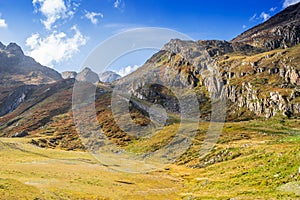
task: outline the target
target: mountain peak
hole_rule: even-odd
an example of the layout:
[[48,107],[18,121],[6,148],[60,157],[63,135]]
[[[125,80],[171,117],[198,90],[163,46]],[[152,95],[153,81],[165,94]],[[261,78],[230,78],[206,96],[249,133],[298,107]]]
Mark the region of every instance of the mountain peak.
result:
[[121,76],[115,72],[111,71],[106,71],[104,72],[99,74],[99,77],[100,81],[108,83],[112,82],[120,78],[121,78]]
[[12,54],[19,56],[24,56],[24,54],[20,46],[19,46],[15,43],[8,43],[10,44],[6,46],[5,49],[7,51]]
[[99,82],[99,78],[98,74],[91,70],[90,68],[86,67],[83,70],[77,74],[76,79],[78,81],[86,82],[95,83]]
[[82,71],[92,71],[89,67],[85,67],[85,69],[84,67]]
[[3,50],[7,47],[1,42],[0,43],[0,49]]
[[30,85],[37,85],[51,83],[61,80],[61,75],[54,70],[44,66],[38,63],[32,58],[28,56],[25,56],[20,46],[15,43],[11,43],[5,47],[0,41],[0,50],[1,48],[0,55],[1,59],[0,60],[0,84],[13,85],[23,84]]

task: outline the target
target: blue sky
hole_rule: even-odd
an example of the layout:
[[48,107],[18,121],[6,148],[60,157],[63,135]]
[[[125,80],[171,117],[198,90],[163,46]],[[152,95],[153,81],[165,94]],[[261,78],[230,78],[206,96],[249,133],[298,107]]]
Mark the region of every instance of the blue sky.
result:
[[[61,72],[68,70],[78,71],[82,68],[81,64],[89,54],[97,45],[113,35],[132,28],[147,27],[159,27],[172,29],[185,34],[196,40],[203,39],[213,39],[230,40],[247,29],[261,23],[291,4],[298,2],[299,0],[253,0],[249,1],[237,0],[226,1],[220,0],[203,1],[199,0],[107,0],[0,0],[0,41],[6,45],[10,42],[16,42],[21,46],[26,54],[33,57],[42,64],[53,68]],[[135,54],[114,64],[111,68],[125,74],[143,63],[153,52],[148,50],[139,54]]]

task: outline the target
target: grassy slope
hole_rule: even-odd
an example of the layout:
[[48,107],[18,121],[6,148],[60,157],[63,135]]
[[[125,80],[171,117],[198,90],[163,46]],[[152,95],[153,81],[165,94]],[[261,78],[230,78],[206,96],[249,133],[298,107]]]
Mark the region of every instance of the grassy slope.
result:
[[[98,199],[228,199],[232,198],[239,199],[293,199],[300,198],[297,189],[297,184],[300,184],[298,170],[300,159],[299,153],[300,147],[299,127],[300,121],[296,119],[286,119],[277,117],[270,120],[259,120],[244,122],[226,123],[218,143],[211,153],[203,159],[199,160],[197,153],[201,144],[201,138],[203,138],[203,132],[199,132],[192,147],[177,162],[185,165],[171,165],[162,170],[145,174],[133,174],[113,171],[101,165],[87,152],[69,152],[56,149],[43,149],[29,145],[27,139],[1,139],[0,146],[0,198],[5,199],[18,199],[22,197],[26,199]],[[143,141],[136,141],[129,149],[133,151],[148,151],[154,150],[161,145],[160,141],[168,141],[172,134],[163,134],[166,130],[162,130],[161,136],[154,135],[150,143]],[[176,127],[171,125],[169,130],[176,130]],[[204,130],[207,124],[201,124]]]
[[[279,199],[300,198],[299,191],[285,184],[290,184],[296,188],[299,180],[298,169],[300,161],[299,151],[300,144],[299,130],[300,120],[276,117],[269,120],[258,120],[242,122],[230,122],[226,123],[218,143],[211,153],[200,160],[198,151],[208,125],[207,123],[202,123],[191,148],[177,160],[177,165],[171,165],[168,170],[147,174],[130,174],[115,172],[97,164],[96,160],[86,152],[68,152],[57,149],[43,149],[27,144],[32,139],[1,139],[0,148],[0,198],[5,199],[18,199],[22,197],[26,199],[71,199],[103,199],[107,198],[114,199],[217,199]],[[71,133],[76,132],[68,111],[70,106],[71,90],[71,85],[67,90],[63,89],[44,101],[39,102],[38,106],[28,110],[38,119],[34,119],[29,115],[22,114],[20,120],[15,122],[13,128],[9,130],[8,135],[23,129],[23,125],[36,136],[48,139],[45,146],[51,148],[50,139],[57,138],[58,148],[67,149],[82,149],[77,136]],[[115,123],[107,106],[110,102],[109,95],[96,102],[98,120],[107,136],[117,144],[134,153],[150,152],[159,149],[171,140],[178,128],[176,124],[171,124],[151,137],[138,140],[127,135],[116,127]],[[269,76],[267,72],[261,73],[258,80],[253,79],[250,62],[259,62],[268,68],[272,63],[281,59],[281,51],[288,64],[295,66],[299,62],[299,46],[286,50],[277,50],[252,56],[229,55],[229,57],[221,66],[232,66],[232,72],[237,73],[244,72],[250,73],[242,77],[230,79],[231,84],[238,84],[242,81],[248,81],[257,87],[263,83],[259,82]],[[276,77],[270,80],[261,91],[263,95],[273,89],[288,93],[294,88],[279,88],[281,78]],[[139,124],[147,124],[149,119],[142,116],[140,112],[132,110],[132,118]],[[18,118],[21,112],[17,111],[8,116],[12,119]],[[49,114],[47,106],[51,105],[54,111]],[[190,127],[186,124],[188,128],[197,131],[197,127]],[[64,135],[68,135],[65,140],[60,140]],[[43,120],[49,115],[51,119]],[[56,101],[61,98],[65,101]],[[283,191],[277,189],[283,187]]]
[[145,174],[128,174],[111,170],[99,164],[90,154],[82,152],[71,152],[59,150],[47,149],[43,149],[27,144],[25,139],[1,139],[0,148],[0,199],[134,199],[163,199],[167,198],[176,199],[180,180],[161,173]]

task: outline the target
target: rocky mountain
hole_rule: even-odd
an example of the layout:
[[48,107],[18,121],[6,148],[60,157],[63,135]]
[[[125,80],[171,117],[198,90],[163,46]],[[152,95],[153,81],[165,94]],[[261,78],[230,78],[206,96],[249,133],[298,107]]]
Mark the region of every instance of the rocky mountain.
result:
[[78,81],[86,82],[95,83],[99,82],[99,78],[98,74],[94,72],[89,68],[85,67],[82,71],[77,74],[76,79]]
[[62,72],[62,78],[65,79],[76,78],[77,74],[77,72],[73,71],[64,71],[66,72]]
[[10,44],[6,46],[1,43],[0,46],[0,83],[3,87],[3,85],[16,85],[18,84],[35,85],[53,83],[62,79],[61,75],[53,69],[43,66],[35,61],[34,59],[25,55],[22,50],[18,45],[14,43],[10,43]]
[[107,83],[110,83],[122,77],[118,74],[112,71],[107,71],[105,72],[104,72],[100,74],[99,73],[99,77],[100,81]]
[[35,61],[34,59],[25,55],[20,47],[16,43],[11,43],[6,46],[0,43],[0,116],[4,115],[11,112],[24,102],[27,97],[31,94],[38,85],[45,84],[50,84],[62,80],[61,75],[53,69],[43,66]]
[[[176,124],[180,121],[179,112],[185,116],[192,115],[207,121],[211,119],[212,107],[218,98],[226,99],[226,121],[235,121],[246,120],[260,117],[267,118],[277,115],[284,115],[288,117],[300,117],[300,46],[296,40],[299,30],[297,18],[300,4],[296,4],[279,13],[268,21],[242,34],[230,42],[217,40],[183,41],[176,39],[171,40],[157,53],[147,60],[145,64],[134,72],[125,77],[118,79],[111,84],[99,83],[99,76],[87,67],[79,73],[67,72],[63,74],[63,78],[73,78],[75,75],[77,80],[91,84],[98,92],[96,96],[96,107],[97,119],[107,137],[122,147],[134,140],[138,140],[139,135],[131,136],[118,126],[114,117],[111,104],[114,90],[121,91],[117,95],[122,98],[115,103],[116,105],[124,103],[129,107],[130,115],[117,114],[121,121],[129,118],[142,127],[138,134],[144,134],[152,118],[155,122],[150,126],[153,130],[163,124],[169,125]],[[49,84],[43,85],[26,85],[30,81],[43,80],[38,72],[37,80],[31,77],[41,66],[23,54],[17,46],[13,44],[6,47],[1,45],[0,63],[5,63],[12,68],[19,69],[22,64],[31,62],[34,67],[27,77],[21,68],[22,75],[16,74],[1,65],[5,76],[15,80],[22,76],[22,81],[18,88],[7,85],[8,78],[4,79],[5,84],[0,86],[2,92],[0,96],[1,115],[0,122],[0,132],[6,137],[25,135],[22,131],[26,131],[29,137],[35,137],[32,142],[37,145],[44,147],[72,149],[84,149],[76,132],[71,112],[73,79],[61,80],[60,75],[51,84],[52,70],[47,68],[41,73],[47,76],[44,80],[49,80]],[[200,114],[194,112],[195,106],[199,106]],[[281,31],[273,32],[274,27],[279,27]],[[221,114],[221,109],[215,112]],[[180,106],[184,100],[184,107]],[[288,37],[286,33],[292,33]],[[98,126],[93,129],[98,130]],[[196,98],[197,102],[192,101]]]
[[265,48],[267,50],[273,50],[279,48],[285,48],[294,46],[300,43],[300,3],[290,6],[283,11],[272,17],[267,21],[243,33],[230,42],[237,43],[244,43],[252,45],[252,46]]
[[80,141],[78,133],[76,131],[70,112],[72,104],[72,95],[74,79],[68,79],[49,84],[36,86],[26,93],[26,96],[20,104],[10,112],[0,118],[0,136],[5,137],[18,137],[27,136],[35,138],[30,142],[41,147],[48,147],[53,148],[57,147],[68,150],[84,149],[84,148]]
[[[244,33],[240,36],[230,42],[213,40],[199,41],[190,41],[172,40],[160,51],[147,61],[144,66],[126,77],[116,82],[123,85],[134,96],[140,100],[149,101],[152,103],[159,102],[164,107],[173,112],[180,112],[180,108],[174,94],[165,91],[164,87],[148,87],[150,81],[173,87],[177,90],[181,88],[188,88],[198,94],[199,99],[211,99],[212,96],[218,97],[227,98],[228,109],[227,120],[235,120],[248,119],[263,116],[268,118],[278,114],[282,114],[290,117],[299,115],[300,108],[299,99],[299,90],[300,80],[299,67],[300,57],[297,53],[300,49],[298,42],[300,28],[298,24],[300,4],[296,4],[279,13],[268,21]],[[203,101],[201,115],[209,118],[210,106],[207,101]],[[278,28],[282,31],[271,32]],[[274,40],[276,45],[271,45]],[[139,101],[141,108],[144,107]]]

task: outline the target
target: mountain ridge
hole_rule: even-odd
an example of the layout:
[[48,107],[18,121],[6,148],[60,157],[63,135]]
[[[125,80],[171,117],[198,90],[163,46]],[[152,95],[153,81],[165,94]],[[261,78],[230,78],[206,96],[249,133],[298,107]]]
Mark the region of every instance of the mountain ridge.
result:
[[[222,95],[228,97],[227,108],[227,121],[246,120],[262,117],[272,117],[279,114],[291,117],[297,117],[300,112],[300,105],[298,87],[300,83],[299,67],[300,59],[297,53],[300,47],[296,45],[283,49],[268,50],[264,47],[256,46],[243,42],[210,40],[184,41],[173,39],[168,43],[157,53],[147,60],[144,65],[134,72],[107,85],[98,82],[98,74],[92,73],[92,78],[87,78],[91,71],[88,67],[81,71],[82,75],[76,77],[77,81],[87,81],[93,83],[100,92],[96,97],[97,113],[98,121],[104,127],[106,135],[121,145],[125,145],[136,138],[127,137],[125,133],[116,126],[109,105],[113,88],[119,85],[123,86],[127,91],[131,91],[132,99],[127,99],[135,122],[145,127],[149,122],[149,113],[152,104],[158,104],[166,109],[168,115],[165,124],[170,125],[178,122],[178,115],[181,111],[179,103],[172,91],[159,83],[163,83],[181,91],[184,96],[189,97],[189,90],[194,91],[200,104],[201,120],[211,121],[211,98]],[[49,141],[56,141],[51,137],[57,137],[61,139],[62,130],[56,131],[54,127],[58,124],[67,123],[71,134],[75,138],[74,125],[71,119],[72,114],[71,107],[71,90],[75,79],[66,79],[47,84],[30,87],[27,92],[23,91],[15,93],[6,92],[1,101],[0,106],[7,108],[0,121],[1,125],[1,131],[5,133],[4,135],[9,137],[19,132],[22,127],[29,132],[29,136],[36,135],[42,136],[48,133],[47,140],[40,139],[36,144],[46,147],[55,148],[60,145]],[[45,97],[43,105],[49,103],[51,114],[41,113],[37,111],[41,104],[33,105],[35,93]],[[25,125],[17,127],[19,120],[32,122],[30,126]],[[64,105],[65,110],[57,108],[54,99]],[[11,45],[12,50],[17,54],[21,54],[20,49]],[[31,113],[37,113],[41,118],[31,119]],[[205,75],[210,67],[214,78]],[[149,80],[158,84],[152,86],[146,85]],[[19,91],[14,87],[5,90]],[[295,7],[289,7],[288,11],[292,8],[299,9],[299,4]],[[7,51],[1,50],[5,58]],[[13,102],[10,106],[3,102]],[[36,131],[32,131],[32,127],[37,127]],[[2,49],[7,48],[0,44]],[[23,108],[30,105],[27,110]],[[20,115],[20,109],[23,109]]]
[[20,46],[15,43],[11,43],[6,46],[1,43],[0,48],[0,83],[3,85],[10,85],[8,84],[14,85],[18,84],[33,85],[37,85],[44,84],[53,83],[62,79],[61,75],[53,69],[43,66],[30,57],[25,55],[24,54]]
[[235,38],[230,41],[236,43],[246,43],[251,45],[265,48],[267,50],[273,50],[277,48],[285,48],[294,46],[300,43],[300,33],[299,29],[300,25],[300,3],[297,3],[288,7],[282,11],[278,13],[269,19],[265,22],[254,27],[244,32]]

